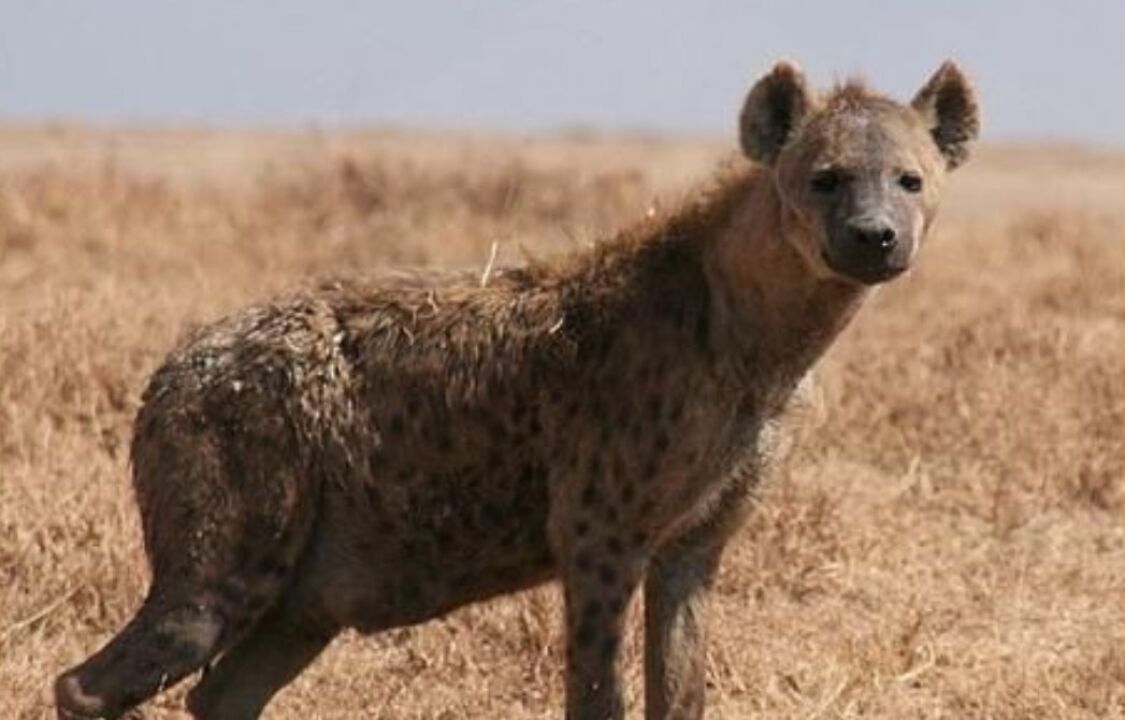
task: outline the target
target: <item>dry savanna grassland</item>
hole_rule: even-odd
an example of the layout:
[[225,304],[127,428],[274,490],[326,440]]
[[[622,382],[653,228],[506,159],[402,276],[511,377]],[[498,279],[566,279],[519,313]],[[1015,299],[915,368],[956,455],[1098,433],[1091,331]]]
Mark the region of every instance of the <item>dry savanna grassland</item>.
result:
[[[708,665],[711,717],[728,719],[909,718],[1125,718],[1125,156],[1066,147],[984,147],[953,179],[941,216],[916,272],[882,290],[819,367],[820,383],[800,446],[765,491],[753,519],[731,546],[717,588]],[[495,242],[501,263],[581,248],[656,205],[672,203],[734,149],[732,142],[570,133],[532,138],[407,132],[197,132],[6,126],[0,129],[0,716],[20,719],[49,717],[51,678],[105,641],[132,612],[146,587],[146,570],[128,477],[129,428],[144,381],[179,335],[243,305],[320,277],[392,265],[484,266]],[[558,589],[549,586],[376,637],[344,636],[269,708],[270,718],[553,718],[562,710]],[[182,687],[145,706],[146,718],[182,718]],[[641,708],[639,642],[627,647],[629,711]]]

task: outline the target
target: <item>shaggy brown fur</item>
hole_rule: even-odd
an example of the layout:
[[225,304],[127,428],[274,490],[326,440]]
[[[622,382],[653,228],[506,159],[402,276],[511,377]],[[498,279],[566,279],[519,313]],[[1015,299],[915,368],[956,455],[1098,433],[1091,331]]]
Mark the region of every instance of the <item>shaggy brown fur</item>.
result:
[[[780,65],[753,89],[743,114],[743,144],[754,158],[772,163],[728,173],[710,192],[668,217],[653,219],[564,263],[498,271],[482,286],[478,275],[428,273],[331,284],[224,319],[185,341],[152,378],[137,419],[133,447],[134,480],[153,572],[151,591],[136,616],[108,646],[56,682],[59,713],[65,717],[114,716],[214,660],[188,702],[197,718],[252,718],[346,626],[370,632],[430,619],[461,605],[560,578],[566,599],[568,717],[599,720],[624,716],[617,664],[626,611],[643,583],[646,608],[646,711],[649,718],[698,718],[704,709],[703,602],[726,540],[739,523],[775,449],[778,419],[802,377],[858,308],[871,281],[835,267],[811,248],[832,248],[834,216],[804,196],[808,180],[824,160],[825,137],[838,165],[856,142],[855,118],[875,117],[878,146],[861,160],[898,183],[898,172],[919,172],[937,188],[950,152],[924,114],[851,87],[819,104],[792,66]],[[900,234],[929,225],[937,194],[884,194],[881,204],[908,219]],[[947,67],[944,72],[967,93],[961,74]]]

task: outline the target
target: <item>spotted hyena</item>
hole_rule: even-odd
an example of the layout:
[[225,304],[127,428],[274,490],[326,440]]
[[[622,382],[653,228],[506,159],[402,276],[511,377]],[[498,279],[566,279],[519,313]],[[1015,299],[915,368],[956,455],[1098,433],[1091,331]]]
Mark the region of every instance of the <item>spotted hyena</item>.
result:
[[648,219],[583,253],[552,263],[497,270],[483,286],[478,275],[425,273],[322,286],[224,319],[185,341],[150,380],[136,421],[132,452],[135,489],[154,577],[138,613],[108,645],[56,681],[58,713],[69,718],[113,717],[207,665],[187,703],[196,718],[253,718],[346,627],[369,632],[425,621],[457,607],[558,578],[565,594],[567,718],[589,720],[624,717],[619,660],[625,616],[640,587],[645,599],[645,708],[647,718],[700,718],[704,704],[704,604],[725,544],[741,521],[774,451],[779,418],[796,386],[877,285],[910,267],[936,211],[947,172],[962,163],[979,128],[975,94],[957,66],[947,62],[905,106],[852,82],[818,96],[795,66],[781,62],[751,88],[740,116],[741,147],[748,159],[673,213]]

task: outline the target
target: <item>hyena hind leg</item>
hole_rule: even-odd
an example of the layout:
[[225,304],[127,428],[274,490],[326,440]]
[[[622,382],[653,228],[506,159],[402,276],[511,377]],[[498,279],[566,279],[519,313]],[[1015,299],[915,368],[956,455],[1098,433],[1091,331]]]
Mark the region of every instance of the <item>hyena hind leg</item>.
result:
[[216,664],[208,670],[199,684],[189,692],[188,709],[197,720],[252,720],[258,717],[274,695],[316,659],[337,633],[340,628],[326,626],[310,619],[299,610],[284,602],[269,613],[242,639],[226,652]]
[[151,594],[139,611],[120,633],[88,660],[59,677],[54,685],[58,716],[67,720],[83,718],[115,718],[134,706],[200,668],[218,652],[224,626],[221,616],[213,608],[190,602],[170,604]]

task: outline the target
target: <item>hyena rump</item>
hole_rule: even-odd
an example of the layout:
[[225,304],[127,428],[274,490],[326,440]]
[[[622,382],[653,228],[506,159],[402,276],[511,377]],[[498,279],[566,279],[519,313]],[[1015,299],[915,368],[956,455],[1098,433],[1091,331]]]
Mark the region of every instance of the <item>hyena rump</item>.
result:
[[907,270],[934,216],[946,173],[963,161],[979,126],[975,95],[957,66],[945,63],[907,106],[852,83],[815,96],[796,67],[782,62],[752,87],[741,114],[741,147],[754,163],[723,174],[713,187],[666,217],[654,218],[563,262],[497,271],[483,287],[475,276],[426,274],[329,285],[222,320],[184,343],[152,377],[137,418],[132,449],[135,488],[153,573],[150,592],[134,618],[108,645],[55,683],[59,714],[71,718],[113,717],[206,665],[210,668],[189,696],[190,711],[198,718],[252,718],[345,627],[370,632],[427,620],[459,606],[559,578],[564,589],[567,639],[567,718],[589,720],[624,717],[618,662],[625,615],[639,587],[645,596],[645,710],[647,718],[700,718],[704,705],[704,603],[724,546],[742,520],[770,458],[779,417],[798,383],[877,285]]

